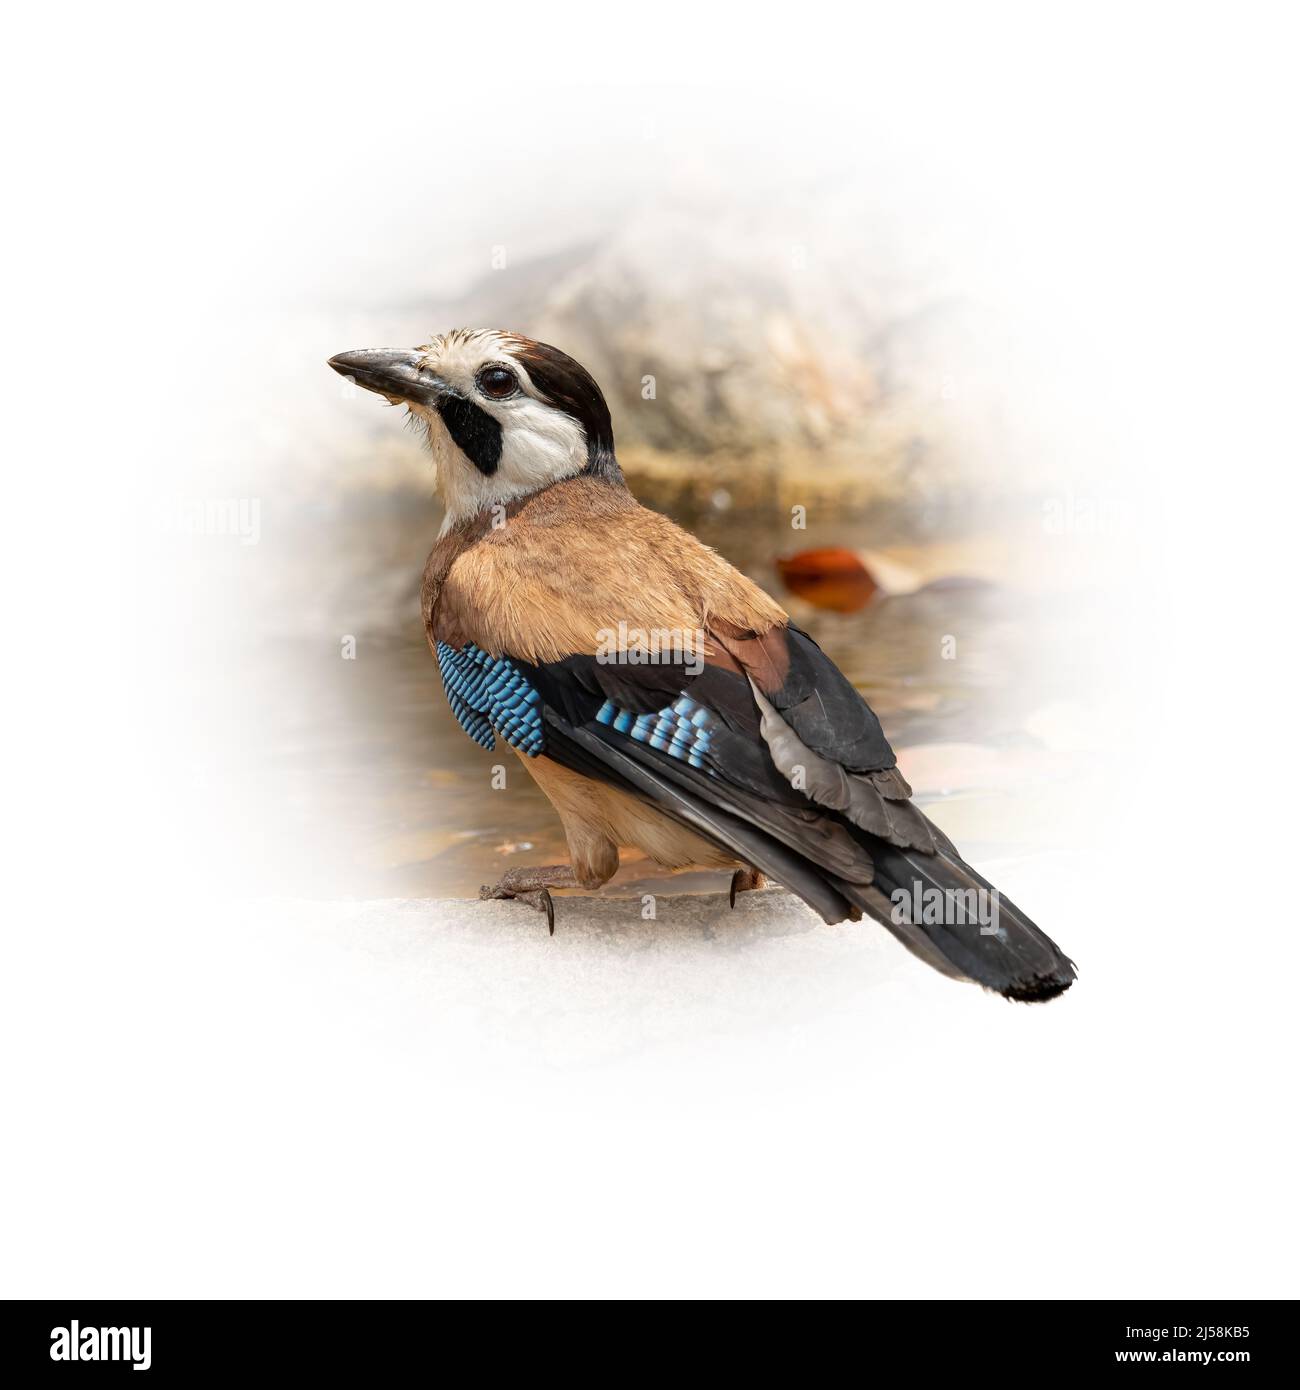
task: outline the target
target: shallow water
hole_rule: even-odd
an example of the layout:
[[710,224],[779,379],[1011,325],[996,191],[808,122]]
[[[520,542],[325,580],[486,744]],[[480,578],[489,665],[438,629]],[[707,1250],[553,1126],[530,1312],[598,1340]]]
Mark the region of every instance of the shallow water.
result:
[[[511,866],[562,862],[568,858],[557,819],[512,752],[480,750],[454,724],[419,624],[416,597],[422,558],[432,539],[431,515],[417,507],[349,523],[329,536],[334,565],[354,547],[363,553],[356,603],[372,617],[358,634],[356,660],[342,661],[333,643],[276,643],[274,681],[291,668],[293,685],[311,697],[281,704],[282,720],[268,735],[259,764],[270,777],[258,794],[278,801],[287,836],[309,840],[317,848],[295,883],[281,862],[277,885],[290,891],[363,896],[471,896]],[[1023,800],[1007,794],[1062,775],[1061,763],[1031,730],[1038,710],[1077,691],[1078,634],[1065,635],[1053,606],[987,582],[962,579],[959,565],[940,581],[910,595],[880,596],[852,616],[816,610],[784,590],[773,559],[816,545],[878,546],[889,537],[867,523],[820,528],[816,536],[791,532],[785,517],[753,518],[711,511],[682,521],[780,599],[858,686],[876,710],[921,800],[972,856],[1022,853],[1043,843]],[[604,894],[659,888],[721,890],[727,876],[698,872],[669,876],[630,853]],[[505,787],[493,789],[493,768],[505,768]]]

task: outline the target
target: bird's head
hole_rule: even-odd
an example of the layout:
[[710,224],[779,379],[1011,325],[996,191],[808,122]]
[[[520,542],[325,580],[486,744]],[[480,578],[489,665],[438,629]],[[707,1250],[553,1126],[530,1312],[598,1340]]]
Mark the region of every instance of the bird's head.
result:
[[560,479],[586,473],[622,482],[614,451],[610,414],[600,389],[583,366],[556,348],[505,331],[456,329],[412,350],[364,349],[337,354],[328,365],[357,384],[407,408],[427,429],[446,510],[445,531],[495,504],[526,496]]

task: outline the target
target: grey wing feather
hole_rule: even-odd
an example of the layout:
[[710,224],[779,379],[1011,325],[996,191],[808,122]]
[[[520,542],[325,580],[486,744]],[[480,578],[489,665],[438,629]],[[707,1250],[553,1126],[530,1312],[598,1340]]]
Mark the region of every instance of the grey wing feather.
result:
[[905,798],[911,792],[901,774],[878,773],[856,774],[809,749],[750,678],[750,685],[761,716],[761,733],[777,769],[813,801],[842,814],[856,826],[902,848],[915,848],[931,854],[936,846],[929,823]]

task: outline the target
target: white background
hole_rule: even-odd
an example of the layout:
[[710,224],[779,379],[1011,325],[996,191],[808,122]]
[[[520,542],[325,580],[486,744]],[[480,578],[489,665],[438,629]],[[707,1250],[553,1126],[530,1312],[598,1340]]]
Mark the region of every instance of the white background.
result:
[[[1278,6],[907,7],[787,6],[396,5],[61,6],[55,18],[6,21],[5,521],[8,861],[2,972],[3,1217],[0,1292],[15,1295],[808,1295],[1069,1296],[1295,1295],[1294,526],[1296,355],[1293,40]],[[698,121],[707,179],[857,160],[948,235],[951,254],[1049,362],[1062,452],[1086,430],[1102,486],[1122,477],[1146,509],[1113,574],[1115,746],[1072,852],[1015,887],[1081,962],[1082,982],[1056,1006],[1021,1010],[923,974],[885,942],[857,954],[816,933],[789,949],[760,936],[732,961],[671,945],[655,954],[497,950],[491,927],[430,944],[429,924],[344,909],[240,902],[242,862],[179,815],[168,790],[193,728],[176,714],[187,671],[157,635],[185,619],[186,596],[140,536],[256,384],[274,304],[305,306],[360,278],[399,297],[425,232],[474,256],[506,206],[596,218],[620,176],[619,140],[657,111],[683,145]]]

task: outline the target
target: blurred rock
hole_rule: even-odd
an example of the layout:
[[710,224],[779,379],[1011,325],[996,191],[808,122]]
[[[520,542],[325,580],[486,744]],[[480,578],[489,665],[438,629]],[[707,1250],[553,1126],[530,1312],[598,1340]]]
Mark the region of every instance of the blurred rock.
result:
[[860,208],[825,206],[811,222],[805,212],[754,206],[722,209],[683,200],[641,209],[599,243],[492,273],[459,298],[427,305],[428,332],[464,324],[513,328],[563,348],[590,369],[609,399],[623,467],[657,505],[706,500],[722,486],[736,506],[822,504],[856,510],[880,498],[947,499],[996,487],[1008,464],[999,408],[986,372],[993,329],[976,307],[960,300],[921,251],[894,247]]
[[325,358],[350,346],[409,346],[457,325],[508,327],[552,343],[581,360],[598,380],[611,405],[620,460],[639,498],[662,511],[690,515],[709,509],[740,513],[803,508],[810,525],[869,512],[905,523],[899,534],[930,536],[977,525],[983,504],[998,504],[1037,485],[1026,475],[1027,451],[1010,426],[1020,417],[1005,409],[1007,345],[994,318],[953,284],[943,257],[882,225],[877,210],[829,194],[787,206],[719,206],[701,194],[660,201],[627,214],[606,230],[543,256],[515,255],[460,293],[380,304],[348,300],[267,321],[260,335],[275,351],[232,399],[226,436],[210,444],[221,495],[259,495],[270,459],[286,462],[284,504],[353,506],[364,493],[409,505],[434,485],[427,451],[401,417],[327,371]]

